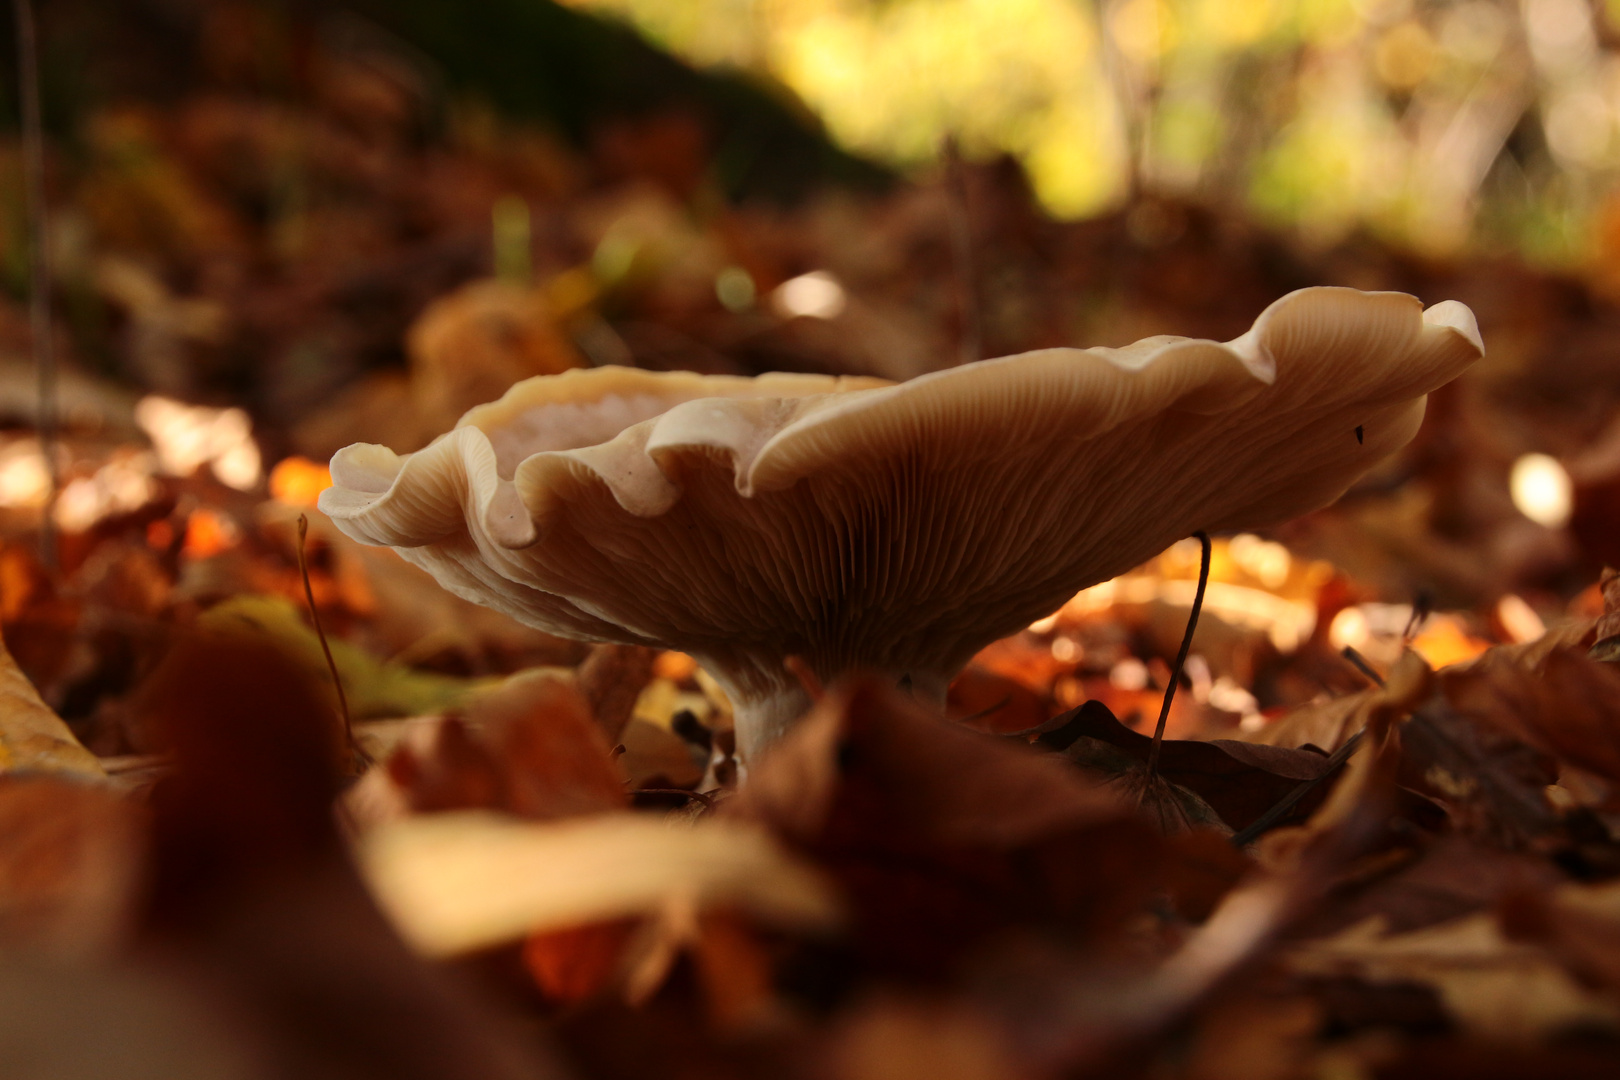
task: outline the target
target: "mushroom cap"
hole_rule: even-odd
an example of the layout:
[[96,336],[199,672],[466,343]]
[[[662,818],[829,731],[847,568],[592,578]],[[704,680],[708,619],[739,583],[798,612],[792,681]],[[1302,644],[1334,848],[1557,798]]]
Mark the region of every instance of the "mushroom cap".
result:
[[604,368],[525,380],[414,455],[362,443],[339,452],[319,507],[354,539],[394,547],[452,591],[553,633],[595,640],[665,645],[696,655],[745,696],[781,685],[783,657],[798,654],[825,678],[854,667],[948,678],[984,645],[1055,609],[1079,589],[1121,573],[1194,531],[1261,528],[1329,504],[1370,468],[1414,437],[1428,393],[1456,376],[1484,352],[1471,311],[1453,301],[1426,310],[1409,295],[1313,287],[1282,297],[1232,343],[1157,336],[1120,349],[1049,349],[965,365],[894,385],[867,379],[772,374],[753,379]]

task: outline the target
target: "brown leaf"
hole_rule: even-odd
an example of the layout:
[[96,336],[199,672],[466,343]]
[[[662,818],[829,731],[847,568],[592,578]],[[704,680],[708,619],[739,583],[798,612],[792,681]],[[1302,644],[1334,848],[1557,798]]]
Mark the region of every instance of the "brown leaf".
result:
[[144,810],[105,785],[92,785],[55,775],[0,776],[0,945],[79,957],[100,952],[117,942],[132,922],[144,847]]
[[1620,1009],[1580,986],[1546,951],[1507,939],[1493,915],[1485,913],[1402,934],[1387,935],[1380,920],[1369,920],[1333,937],[1295,947],[1287,959],[1292,970],[1315,975],[1348,975],[1374,982],[1407,981],[1436,987],[1448,1012],[1474,1032],[1496,1039],[1521,1041],[1588,1026],[1620,1029]]
[[44,702],[7,650],[4,639],[0,637],[0,773],[19,771],[50,771],[98,778],[106,775],[96,758],[79,743],[67,726]]
[[617,742],[632,716],[638,695],[653,677],[653,667],[658,655],[657,650],[643,646],[602,644],[594,647],[578,671],[578,684],[600,728],[610,743]]
[[537,1080],[558,1075],[534,1040],[517,1040],[494,1016],[488,1006],[410,954],[373,905],[338,835],[333,807],[345,748],[341,724],[300,665],[272,648],[237,635],[183,636],[140,692],[140,706],[172,748],[179,769],[153,792],[153,851],[144,947],[201,973],[247,1034],[269,1049],[271,1074],[434,1080],[473,1075],[510,1080]]
[[468,707],[466,718],[453,717],[414,724],[382,765],[369,771],[347,798],[358,824],[369,826],[409,814],[459,809],[498,809],[529,818],[550,819],[623,808],[628,805],[623,776],[580,694],[565,680],[545,671],[514,676],[496,689],[479,695]]
[[748,782],[721,813],[761,821],[815,857],[848,894],[855,922],[851,946],[860,962],[916,974],[937,974],[997,930],[1067,917],[1071,931],[1102,933],[1136,909],[1159,876],[1163,856],[1155,836],[1118,797],[1055,758],[951,724],[876,684],[857,682],[832,692],[751,772]]
[[1600,588],[1603,604],[1603,614],[1599,617],[1592,630],[1594,640],[1589,653],[1593,659],[1608,662],[1620,661],[1620,572],[1605,566],[1600,582]]
[[1548,950],[1585,983],[1607,989],[1611,994],[1620,989],[1620,885],[1606,883],[1598,885],[1565,885],[1560,888],[1523,888],[1504,900],[1499,913],[1503,929],[1512,940],[1533,942]]
[[[1327,756],[1315,751],[1224,740],[1164,740],[1159,765],[1164,778],[1188,790],[1208,804],[1231,829],[1242,829],[1261,816],[1303,781],[1321,778],[1328,768]],[[1091,701],[1049,722],[1038,744],[1070,754],[1083,738],[1114,747],[1138,762],[1146,763],[1153,740],[1124,726],[1102,702]],[[1286,821],[1303,820],[1321,802],[1329,788],[1325,785],[1302,801]]]
[[1589,658],[1578,648],[1560,648],[1523,664],[1488,653],[1472,664],[1443,671],[1439,677],[1446,696],[1456,709],[1477,721],[1584,770],[1620,783],[1620,670]]
[[576,1004],[596,997],[609,987],[623,966],[623,954],[641,920],[632,917],[590,923],[532,934],[524,944],[522,953],[524,965],[547,998],[562,1004]]

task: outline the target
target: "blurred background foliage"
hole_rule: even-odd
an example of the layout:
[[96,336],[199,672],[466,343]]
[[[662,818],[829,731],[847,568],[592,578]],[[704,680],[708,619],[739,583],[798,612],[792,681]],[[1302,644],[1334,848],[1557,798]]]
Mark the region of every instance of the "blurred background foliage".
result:
[[744,70],[780,81],[820,116],[840,143],[883,161],[913,168],[934,159],[944,139],[955,138],[970,159],[1010,153],[1025,166],[1046,208],[1062,217],[1088,216],[1113,208],[1142,188],[1248,210],[1324,244],[1359,228],[1426,254],[1453,254],[1475,245],[1516,247],[1538,262],[1567,265],[1595,258],[1615,227],[1610,199],[1620,162],[1619,3],[1583,0],[957,0],[568,0],[571,6],[618,16],[670,50],[706,68]]
[[[774,369],[907,378],[964,361],[1054,346],[1117,345],[1160,333],[1233,338],[1279,295],[1316,283],[1394,290],[1470,304],[1488,343],[1488,359],[1431,403],[1427,434],[1356,503],[1387,516],[1383,557],[1361,532],[1286,539],[1377,584],[1379,597],[1491,601],[1517,581],[1561,598],[1620,553],[1620,0],[611,0],[51,0],[39,3],[53,268],[50,294],[69,433],[117,447],[178,425],[136,412],[141,394],[215,408],[185,421],[220,446],[175,458],[178,474],[207,458],[229,487],[255,491],[272,465],[295,454],[315,463],[357,439],[413,450],[522,377],[605,363],[747,375]],[[0,22],[0,450],[0,514],[39,515],[46,474],[35,442],[26,248],[9,19]],[[85,493],[60,525],[68,533],[148,503],[150,462],[122,473],[89,451],[64,474]],[[1509,481],[1528,454],[1556,458],[1568,529],[1519,513]]]

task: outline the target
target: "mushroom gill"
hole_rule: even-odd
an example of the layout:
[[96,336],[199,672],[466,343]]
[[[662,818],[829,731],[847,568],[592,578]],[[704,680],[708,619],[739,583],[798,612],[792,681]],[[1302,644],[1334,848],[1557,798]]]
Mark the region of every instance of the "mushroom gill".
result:
[[824,681],[855,669],[880,672],[936,696],[979,648],[1054,610],[1079,589],[1120,573],[1194,531],[1263,528],[1327,504],[1417,432],[1427,393],[1455,377],[1483,352],[1471,311],[1452,301],[1428,309],[1404,294],[1313,287],[1279,299],[1233,342],[1154,337],[1121,349],[1051,349],[965,365],[892,386],[878,380],[782,375],[745,379],[605,368],[527,379],[415,455],[359,443],[338,453],[320,507],[352,538],[394,547],[452,591],[558,635],[677,648],[696,657],[733,696],[744,762],[782,734],[808,703],[783,660],[798,655]]

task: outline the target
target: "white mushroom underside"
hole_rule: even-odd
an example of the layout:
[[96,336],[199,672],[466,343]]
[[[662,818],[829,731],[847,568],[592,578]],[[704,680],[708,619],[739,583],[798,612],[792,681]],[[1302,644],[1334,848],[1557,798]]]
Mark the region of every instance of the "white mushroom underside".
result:
[[[860,667],[940,686],[980,647],[1053,610],[1078,589],[1122,572],[1197,529],[1260,528],[1324,505],[1417,432],[1426,393],[1456,375],[1481,353],[1471,314],[1455,303],[1428,312],[1407,296],[1318,288],[1284,297],[1231,345],[1163,338],[1122,350],[1051,350],[956,368],[894,387],[797,375],[746,380],[601,370],[527,381],[418,454],[400,458],[380,447],[354,446],[338,455],[321,507],[358,540],[394,545],[456,593],[566,636],[673,646],[697,656],[742,699],[784,694],[783,656],[798,654],[824,679]],[[577,445],[623,420],[629,424],[607,441]]]

